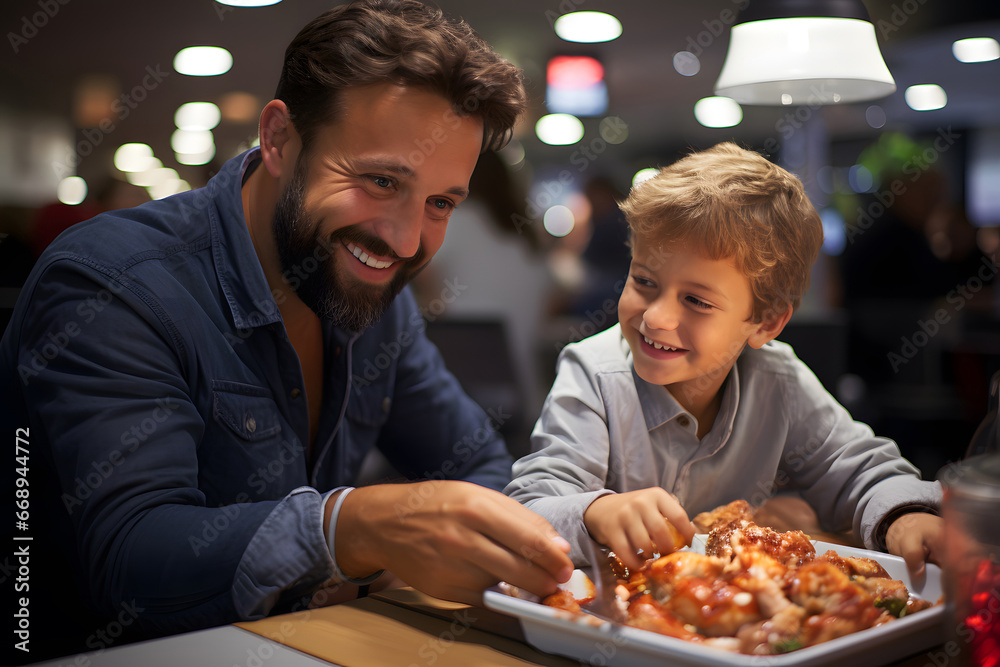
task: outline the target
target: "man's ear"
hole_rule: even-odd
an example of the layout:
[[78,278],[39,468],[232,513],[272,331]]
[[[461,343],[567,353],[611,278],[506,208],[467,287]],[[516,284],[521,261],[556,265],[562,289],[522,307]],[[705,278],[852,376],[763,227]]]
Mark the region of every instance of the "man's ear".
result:
[[289,111],[284,101],[273,99],[265,106],[260,115],[259,126],[260,147],[263,164],[272,177],[280,180],[283,175],[290,177],[294,169],[295,161],[301,148],[300,138],[291,121]]
[[762,322],[755,325],[755,329],[749,337],[748,343],[753,349],[758,349],[778,336],[782,331],[788,322],[794,310],[790,305],[782,314],[767,314]]

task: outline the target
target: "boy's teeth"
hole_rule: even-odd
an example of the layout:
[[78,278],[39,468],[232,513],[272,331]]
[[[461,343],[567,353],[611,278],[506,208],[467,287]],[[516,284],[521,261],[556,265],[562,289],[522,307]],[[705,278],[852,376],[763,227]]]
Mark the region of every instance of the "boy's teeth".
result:
[[656,349],[660,349],[670,351],[678,351],[677,348],[670,347],[662,345],[644,336],[644,341],[648,344],[652,346]]
[[378,269],[383,269],[391,266],[394,262],[377,260],[361,250],[360,248],[352,243],[348,243],[347,246],[351,253],[363,263],[370,267]]

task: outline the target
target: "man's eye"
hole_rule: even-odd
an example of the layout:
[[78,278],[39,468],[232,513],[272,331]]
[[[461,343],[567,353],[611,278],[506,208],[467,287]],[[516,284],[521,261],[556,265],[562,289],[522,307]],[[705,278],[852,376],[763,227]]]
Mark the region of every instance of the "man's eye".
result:
[[381,176],[373,176],[372,181],[377,187],[382,188],[388,188],[392,186],[392,181],[389,177]]
[[440,198],[428,199],[428,204],[430,207],[432,216],[438,218],[443,218],[449,216],[456,206],[451,200]]

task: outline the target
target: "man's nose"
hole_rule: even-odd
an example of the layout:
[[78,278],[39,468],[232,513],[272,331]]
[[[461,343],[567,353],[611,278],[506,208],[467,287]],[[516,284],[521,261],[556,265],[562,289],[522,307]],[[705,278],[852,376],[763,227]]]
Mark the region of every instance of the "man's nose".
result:
[[424,209],[423,202],[413,202],[408,198],[400,200],[394,210],[381,226],[379,236],[388,243],[395,253],[402,259],[407,259],[416,255],[420,246],[421,235],[424,218]]

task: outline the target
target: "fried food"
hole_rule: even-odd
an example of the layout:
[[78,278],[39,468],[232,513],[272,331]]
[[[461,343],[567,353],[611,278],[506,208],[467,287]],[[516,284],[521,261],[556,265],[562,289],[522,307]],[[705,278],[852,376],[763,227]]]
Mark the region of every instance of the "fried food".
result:
[[[621,605],[627,608],[627,625],[720,649],[754,655],[776,655],[803,648],[889,622],[904,615],[930,607],[932,603],[912,597],[903,582],[891,579],[885,569],[874,559],[843,556],[832,550],[818,556],[808,537],[800,531],[778,532],[754,523],[748,503],[738,501],[696,517],[695,525],[712,525],[704,554],[680,550],[647,562],[640,570],[630,572],[622,566],[612,568],[618,580],[617,593]],[[586,608],[586,603],[562,591],[544,602],[564,609]]]

